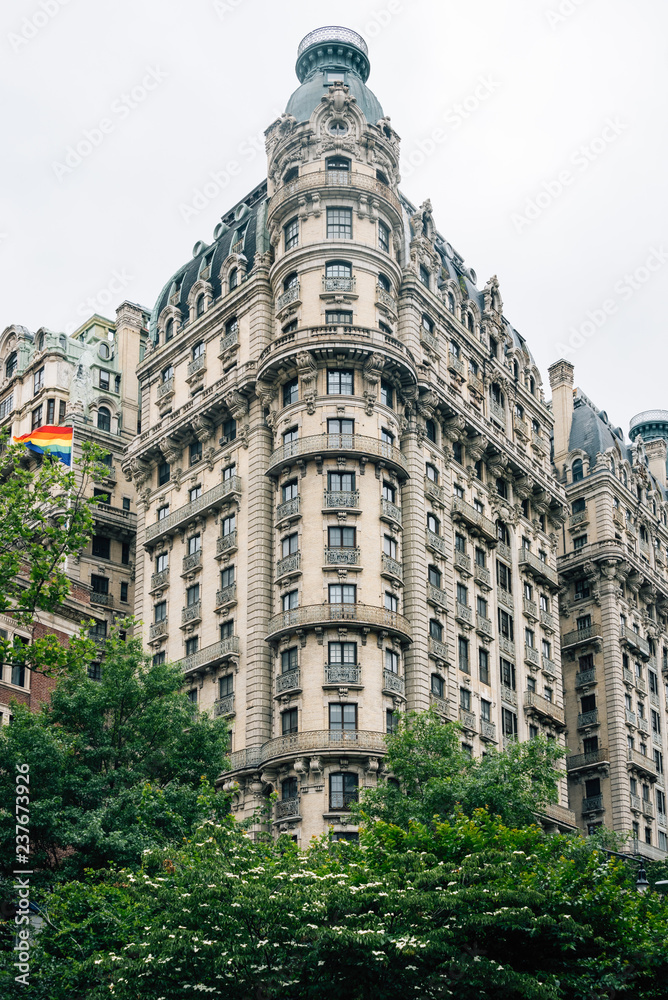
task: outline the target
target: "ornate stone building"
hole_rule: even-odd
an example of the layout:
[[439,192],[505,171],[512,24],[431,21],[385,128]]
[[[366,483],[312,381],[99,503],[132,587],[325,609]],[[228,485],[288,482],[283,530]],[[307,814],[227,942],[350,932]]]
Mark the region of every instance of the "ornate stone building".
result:
[[665,765],[667,716],[665,681],[668,677],[668,539],[666,491],[666,437],[668,413],[654,410],[634,418],[631,425],[632,446],[625,443],[623,432],[578,389],[573,392],[574,368],[563,359],[550,367],[554,424],[554,464],[568,497],[571,512],[561,535],[559,561],[562,658],[570,755],[567,760],[570,800],[580,825],[590,830],[602,825],[631,836],[632,850],[650,857],[665,857],[667,846]]
[[[79,630],[82,620],[94,619],[93,635],[103,639],[113,618],[133,613],[136,516],[134,488],[119,478],[120,463],[127,445],[137,434],[140,416],[138,383],[135,371],[143,354],[148,333],[148,312],[127,301],[118,308],[115,322],[95,314],[69,337],[43,328],[33,334],[23,326],[11,325],[0,336],[0,427],[10,427],[12,435],[19,436],[48,423],[74,426],[74,451],[77,458],[83,440],[94,441],[109,452],[107,476],[89,489],[100,498],[93,542],[77,559],[70,559],[67,569],[73,586],[67,602],[56,614],[40,614],[36,631],[52,631],[64,642]],[[4,721],[9,721],[9,702],[12,696],[37,708],[48,692],[44,679],[5,664],[0,679],[0,710]],[[9,615],[0,625],[8,636],[31,637],[17,627]]]
[[[478,289],[476,275],[436,228],[429,200],[416,209],[399,193],[399,138],[366,82],[370,67],[364,39],[344,28],[322,28],[302,40],[296,66],[300,85],[267,133],[268,178],[221,219],[210,243],[197,243],[192,258],[167,282],[152,312],[149,348],[139,370],[144,428],[127,453],[123,467],[140,494],[138,533],[146,556],[137,563],[137,606],[153,656],[180,661],[193,702],[230,721],[233,770],[224,777],[241,815],[253,811],[273,788],[280,793],[273,824],[304,842],[331,824],[339,837],[356,835],[347,820],[350,801],[383,776],[384,734],[395,725],[397,711],[436,707],[444,719],[459,719],[471,754],[543,731],[563,742],[564,722],[557,608],[556,533],[563,523],[565,496],[549,465],[552,419],[529,347],[506,319],[497,278]],[[551,808],[546,823],[573,825],[563,780],[562,805]]]

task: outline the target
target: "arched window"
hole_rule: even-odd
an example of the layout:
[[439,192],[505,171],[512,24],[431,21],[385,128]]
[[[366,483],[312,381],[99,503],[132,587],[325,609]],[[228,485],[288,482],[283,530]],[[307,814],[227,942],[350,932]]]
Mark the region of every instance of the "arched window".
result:
[[40,333],[38,337],[37,344],[37,350],[41,352],[44,348],[45,342],[45,337],[44,333]]
[[229,278],[229,290],[232,291],[237,287],[238,283],[238,269],[234,268],[230,273]]
[[447,303],[449,311],[453,314],[455,313],[455,300],[454,296],[452,292],[448,292],[447,299]]
[[294,287],[298,286],[299,282],[299,276],[297,272],[293,272],[288,275],[284,281],[283,286],[284,292]]
[[5,366],[5,373],[7,378],[11,378],[17,370],[18,363],[18,359],[17,352],[12,352],[7,359]]
[[109,432],[111,431],[111,414],[109,409],[105,407],[99,407],[97,415],[97,425],[98,429]]
[[325,274],[326,278],[350,278],[352,275],[352,263],[345,261],[338,260],[327,262],[325,266]]
[[205,297],[203,293],[197,298],[196,307],[196,313],[197,317],[203,315],[205,308]]
[[436,442],[436,425],[434,421],[430,419],[426,419],[426,435],[429,441]]
[[376,170],[376,179],[387,186],[389,186],[389,181],[385,173],[380,170]]
[[513,371],[514,379],[517,381],[519,378],[519,366],[517,360],[513,360]]
[[329,182],[338,184],[347,185],[349,182],[349,175],[351,168],[351,161],[347,158],[338,156],[336,157],[331,157],[326,160],[326,169],[329,175]]
[[577,482],[581,481],[584,477],[583,467],[583,463],[581,459],[574,459],[572,466],[572,481]]
[[475,330],[475,324],[473,314],[469,312],[467,315],[467,326],[469,331],[473,333]]
[[532,395],[535,395],[535,388],[536,390],[535,380],[533,376],[531,376],[529,380],[529,388]]
[[173,338],[174,332],[174,321],[171,317],[167,322],[165,328],[165,343],[169,342]]

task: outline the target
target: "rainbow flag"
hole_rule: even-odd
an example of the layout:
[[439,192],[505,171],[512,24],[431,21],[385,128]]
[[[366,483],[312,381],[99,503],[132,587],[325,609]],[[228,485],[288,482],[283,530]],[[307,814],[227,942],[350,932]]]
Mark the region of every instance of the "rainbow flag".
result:
[[71,466],[72,460],[73,438],[73,427],[65,427],[53,425],[45,425],[19,437],[14,436],[13,440],[15,444],[23,443],[31,450],[38,454],[45,454],[58,459],[67,466]]

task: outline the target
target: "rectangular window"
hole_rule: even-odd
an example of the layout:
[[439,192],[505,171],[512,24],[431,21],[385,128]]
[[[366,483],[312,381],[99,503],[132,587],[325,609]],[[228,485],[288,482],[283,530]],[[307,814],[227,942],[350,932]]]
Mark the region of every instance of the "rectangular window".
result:
[[357,705],[351,704],[329,703],[329,730],[340,730],[353,731],[357,729]]
[[202,444],[199,440],[194,442],[189,445],[189,464],[192,465],[200,461],[202,457]]
[[488,618],[488,604],[487,600],[477,595],[476,602],[476,608],[477,614],[486,619]]
[[390,244],[390,231],[388,226],[380,220],[378,223],[378,243],[379,249],[389,254]]
[[467,587],[457,582],[456,589],[456,598],[458,603],[464,605],[468,605],[468,592]]
[[438,674],[431,674],[431,692],[436,698],[444,698],[444,681]]
[[46,419],[47,425],[53,425],[55,422],[55,399],[47,399],[47,415]]
[[383,550],[384,554],[396,560],[397,556],[397,543],[395,539],[388,535],[384,535]]
[[353,395],[354,383],[354,378],[353,371],[343,370],[328,370],[327,375],[327,393],[341,395]]
[[286,252],[299,244],[299,221],[298,217],[295,217],[284,226],[284,245]]
[[356,604],[356,585],[350,584],[330,584],[328,587],[329,604]]
[[399,654],[392,650],[386,649],[384,658],[385,664],[385,669],[395,674],[399,674]]
[[198,583],[187,588],[186,593],[186,602],[187,606],[192,606],[198,603],[200,596],[200,587]]
[[296,707],[287,710],[281,713],[282,731],[282,735],[286,735],[296,733],[298,732],[298,710]]
[[189,490],[189,502],[193,503],[192,502],[197,499],[202,495],[202,488],[201,484],[199,484]]
[[573,538],[573,544],[574,550],[582,549],[587,543],[587,534]]
[[329,326],[349,326],[353,324],[353,312],[348,310],[327,310],[325,314],[325,323]]
[[221,571],[221,588],[224,589],[234,584],[235,580],[235,566],[229,566]]
[[38,370],[38,371],[34,373],[33,379],[34,381],[33,394],[35,395],[39,393],[44,386],[44,366]]
[[92,554],[97,557],[108,559],[110,558],[110,539],[107,537],[95,535],[92,540]]
[[455,551],[463,553],[467,552],[466,551],[466,540],[464,536],[458,533],[455,533]]
[[97,575],[91,575],[91,585],[92,589],[95,594],[101,594],[105,595],[109,593],[109,582],[108,578]]
[[386,591],[384,595],[384,603],[385,609],[393,613],[398,613],[398,597],[390,592]]
[[161,651],[161,652],[154,654],[152,658],[152,662],[154,666],[162,664],[166,662],[166,655],[165,651]]
[[384,380],[381,380],[380,387],[380,402],[388,407],[393,408],[394,395],[393,394],[393,388],[390,383]]
[[295,403],[299,400],[299,381],[297,377],[284,385],[283,390],[283,405],[286,406]]
[[340,473],[328,472],[328,491],[333,492],[353,492],[355,489],[355,472],[342,472]]
[[469,641],[461,636],[458,639],[458,659],[459,669],[466,673],[470,673],[469,648]]
[[42,426],[42,407],[41,405],[37,407],[32,411],[31,429],[34,430]]
[[481,699],[480,702],[481,710],[480,712],[482,721],[491,722],[491,713],[492,703],[484,699]]
[[201,534],[198,533],[188,538],[188,554],[190,555],[195,553],[201,550]]
[[288,593],[283,595],[281,601],[283,611],[294,610],[298,605],[298,590],[293,590]]
[[105,391],[109,391],[110,385],[110,374],[108,371],[101,369],[99,372],[99,388]]
[[233,637],[234,633],[234,620],[229,620],[219,625],[220,637],[221,641]]
[[122,603],[128,603],[128,586],[129,586],[127,582],[121,582],[120,587],[120,599]]
[[163,571],[167,569],[169,564],[169,554],[166,552],[158,555],[156,559],[156,572],[158,573]]
[[331,773],[329,781],[330,785],[329,807],[333,810],[349,810],[351,802],[358,802],[358,775],[350,772]]
[[490,681],[489,676],[489,654],[487,650],[480,648],[479,651],[479,678],[482,683],[489,685]]
[[502,731],[504,736],[513,738],[517,736],[517,715],[508,709],[502,708],[501,712],[502,720]]
[[231,534],[236,531],[236,515],[234,514],[223,519],[222,524],[222,533],[223,537],[227,536]]
[[129,542],[123,542],[121,552],[121,560],[122,564],[127,565],[130,563],[130,559],[131,551]]
[[286,502],[297,498],[299,494],[299,487],[298,480],[294,479],[283,485],[281,489],[282,502]]
[[396,503],[396,491],[394,486],[390,483],[386,481],[383,481],[382,490],[382,498],[392,503]]
[[161,622],[166,620],[167,616],[167,606],[166,601],[162,601],[154,606],[154,620],[156,623]]
[[352,209],[346,208],[336,208],[332,207],[327,209],[327,238],[332,239],[352,239]]
[[500,635],[513,642],[514,631],[513,626],[513,617],[502,609],[498,609],[499,629]]
[[498,559],[496,563],[497,573],[497,581],[499,588],[510,594],[512,591],[512,577],[510,568],[500,561]]
[[219,698],[223,698],[234,693],[234,674],[227,674],[219,679]]
[[299,536],[297,531],[282,539],[281,544],[281,551],[282,559],[297,552],[299,548]]
[[185,655],[188,656],[194,655],[198,651],[199,645],[199,638],[196,636],[186,640],[185,647]]
[[331,548],[354,548],[356,544],[356,529],[352,527],[337,527],[328,527],[328,546]]
[[353,665],[357,665],[357,643],[353,642],[347,642],[333,641],[328,643],[328,663],[333,664],[345,663]]
[[516,690],[515,664],[501,657],[500,662],[500,673],[501,683],[512,690]]
[[298,647],[291,647],[290,649],[282,651],[281,656],[281,672],[284,673],[298,668]]
[[398,729],[398,715],[391,709],[386,709],[386,733],[391,734],[396,733]]

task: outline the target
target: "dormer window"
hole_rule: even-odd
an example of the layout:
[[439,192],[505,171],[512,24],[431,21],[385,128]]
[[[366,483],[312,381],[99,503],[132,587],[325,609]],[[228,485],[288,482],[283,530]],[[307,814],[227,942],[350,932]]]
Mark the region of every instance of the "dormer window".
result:
[[165,343],[167,343],[173,338],[174,334],[174,321],[171,317],[167,322],[165,326]]
[[419,280],[426,288],[430,288],[430,275],[428,269],[424,265],[420,265],[419,270]]
[[238,269],[234,268],[230,273],[229,278],[229,290],[231,291],[235,289],[238,285]]
[[448,309],[453,315],[455,312],[455,299],[453,294],[450,291],[447,296],[447,303]]
[[196,307],[196,316],[199,317],[203,315],[205,307],[205,297],[203,293],[197,298]]

